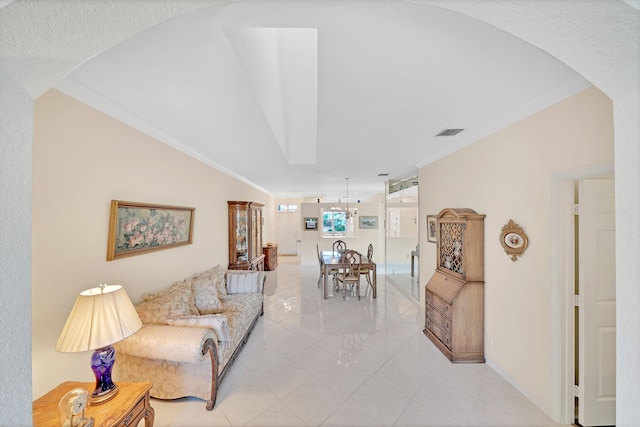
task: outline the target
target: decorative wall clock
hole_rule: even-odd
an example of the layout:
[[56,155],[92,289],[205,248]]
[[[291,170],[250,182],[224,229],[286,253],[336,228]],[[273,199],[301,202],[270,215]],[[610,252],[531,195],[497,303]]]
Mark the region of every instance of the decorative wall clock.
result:
[[513,262],[517,261],[517,257],[522,255],[527,248],[528,244],[528,239],[522,228],[512,220],[510,220],[506,225],[502,227],[502,231],[500,235],[500,242],[506,253],[511,256]]

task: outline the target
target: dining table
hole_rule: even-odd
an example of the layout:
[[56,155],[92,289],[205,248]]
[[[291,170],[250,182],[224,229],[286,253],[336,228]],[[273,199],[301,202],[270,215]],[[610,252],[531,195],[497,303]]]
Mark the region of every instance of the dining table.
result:
[[[340,269],[342,265],[341,258],[344,251],[321,251],[321,254],[323,262],[323,296],[325,300],[328,297],[327,292],[328,276],[330,271],[333,270]],[[374,299],[377,298],[377,276],[376,263],[372,260],[370,260],[365,256],[361,254],[361,267],[370,269],[373,273],[372,282],[372,295]]]

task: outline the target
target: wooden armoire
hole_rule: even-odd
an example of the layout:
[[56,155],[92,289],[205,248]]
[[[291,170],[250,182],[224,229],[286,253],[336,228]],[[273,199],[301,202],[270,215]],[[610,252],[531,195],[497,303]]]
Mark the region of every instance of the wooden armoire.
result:
[[425,286],[425,324],[424,333],[449,360],[455,363],[481,363],[485,362],[484,353],[484,220],[485,216],[467,208],[449,208],[441,211],[437,217],[437,261],[436,270]]

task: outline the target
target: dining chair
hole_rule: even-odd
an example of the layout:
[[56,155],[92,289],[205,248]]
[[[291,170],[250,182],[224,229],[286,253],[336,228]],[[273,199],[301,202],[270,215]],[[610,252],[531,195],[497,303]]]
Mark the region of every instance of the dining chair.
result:
[[[323,280],[324,273],[325,273],[324,267],[324,262],[321,254],[319,248],[318,244],[316,244],[317,253],[318,261],[319,261],[320,273],[318,281],[318,288],[319,288]],[[328,274],[332,275],[334,283],[336,282],[335,275],[338,273],[338,269],[332,268],[328,270]]]
[[334,242],[332,246],[332,250],[335,252],[342,252],[347,250],[347,247],[346,242],[345,242],[341,240],[338,240]]
[[323,259],[320,253],[318,244],[316,244],[317,254],[320,269],[320,273],[318,281],[318,289],[323,279],[324,271],[324,264]]
[[[360,270],[360,274],[365,276],[368,283],[371,289],[373,290],[373,285],[370,274],[373,270],[370,268],[365,266],[361,266]],[[373,252],[373,245],[369,243],[367,253],[367,260],[369,263],[372,262]]]
[[360,301],[360,272],[362,257],[360,253],[354,250],[346,250],[341,257],[341,266],[340,270],[336,276],[339,283],[342,283],[343,291],[343,300],[346,299],[346,289],[348,285],[352,288],[355,284],[358,298]]

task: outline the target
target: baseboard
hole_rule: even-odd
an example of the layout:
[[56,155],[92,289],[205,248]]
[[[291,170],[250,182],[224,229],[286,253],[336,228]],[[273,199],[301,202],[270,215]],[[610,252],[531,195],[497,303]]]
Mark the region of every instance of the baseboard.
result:
[[506,373],[488,357],[485,354],[485,363],[495,371],[509,383],[514,387],[520,392],[536,406],[548,417],[553,420],[551,413],[551,408],[546,406],[536,398],[530,394],[530,392]]

